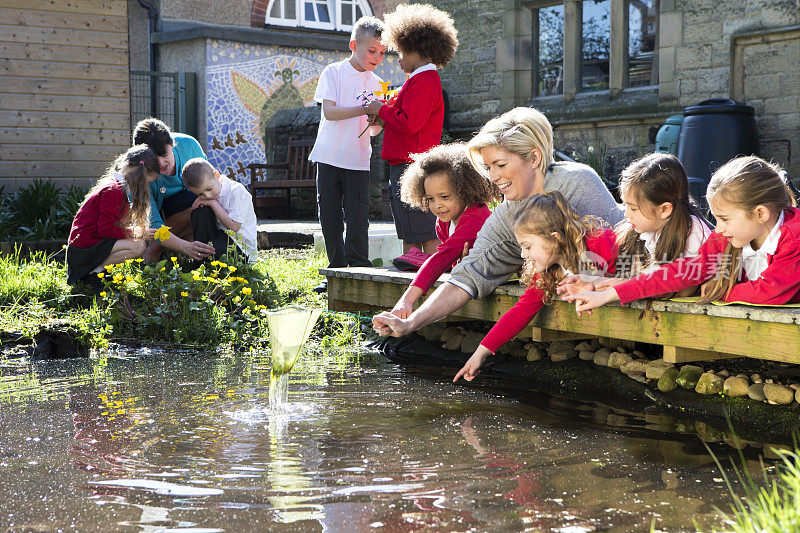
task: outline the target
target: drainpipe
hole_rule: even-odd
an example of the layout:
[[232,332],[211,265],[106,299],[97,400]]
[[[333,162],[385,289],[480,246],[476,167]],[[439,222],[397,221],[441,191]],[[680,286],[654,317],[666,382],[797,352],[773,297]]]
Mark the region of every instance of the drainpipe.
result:
[[[159,11],[153,4],[144,0],[138,0],[140,6],[147,10],[149,23],[148,28],[149,64],[149,70],[153,72],[157,71],[158,65],[158,46],[152,42],[152,34],[159,30]],[[151,116],[157,116],[157,88],[155,76],[150,76]]]

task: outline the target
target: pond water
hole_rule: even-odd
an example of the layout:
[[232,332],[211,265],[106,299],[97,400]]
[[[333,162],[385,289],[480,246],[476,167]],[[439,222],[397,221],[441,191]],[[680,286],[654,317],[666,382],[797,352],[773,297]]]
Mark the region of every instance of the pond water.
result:
[[[713,506],[727,509],[730,501],[722,476],[696,434],[674,421],[666,433],[653,420],[598,404],[576,402],[535,394],[521,402],[490,389],[452,385],[452,372],[410,370],[380,360],[322,353],[302,357],[290,378],[289,405],[279,414],[268,410],[269,359],[253,355],[167,353],[143,350],[86,361],[31,363],[21,360],[0,360],[0,528],[13,527],[15,531],[416,531],[648,531],[654,517],[660,530],[694,530],[693,519],[705,529],[721,523]],[[731,449],[720,444],[716,453],[730,453]]]

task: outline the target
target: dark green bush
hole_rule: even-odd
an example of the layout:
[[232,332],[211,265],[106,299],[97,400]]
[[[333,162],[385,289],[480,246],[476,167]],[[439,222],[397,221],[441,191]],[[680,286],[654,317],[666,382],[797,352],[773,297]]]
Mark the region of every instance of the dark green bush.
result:
[[87,191],[84,187],[71,186],[62,194],[51,180],[34,179],[31,183],[12,194],[5,194],[0,187],[0,241],[29,241],[63,239],[68,236],[72,220]]

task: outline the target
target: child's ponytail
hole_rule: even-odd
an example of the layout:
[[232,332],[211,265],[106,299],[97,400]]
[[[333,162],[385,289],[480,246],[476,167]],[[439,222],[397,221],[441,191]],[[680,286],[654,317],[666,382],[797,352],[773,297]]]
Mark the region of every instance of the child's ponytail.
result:
[[[550,191],[532,197],[518,213],[513,224],[515,233],[536,235],[552,243],[561,257],[559,264],[551,266],[547,271],[540,273],[540,287],[544,292],[544,302],[549,305],[556,299],[556,289],[558,281],[563,278],[562,267],[577,274],[587,266],[580,263],[586,249],[585,236],[603,225],[596,217],[586,216],[582,218],[576,213],[562,193],[558,191]],[[522,284],[530,284],[533,276],[528,264],[523,268]]]
[[[796,206],[795,197],[787,185],[785,172],[778,166],[755,156],[747,156],[733,159],[718,169],[712,177],[707,190],[707,197],[710,204],[717,196],[733,206],[750,214],[760,205],[768,208],[770,212],[778,213],[784,209]],[[729,242],[718,262],[718,266],[715,276],[703,292],[699,303],[706,303],[724,298],[738,281],[741,273],[741,248],[736,248]]]

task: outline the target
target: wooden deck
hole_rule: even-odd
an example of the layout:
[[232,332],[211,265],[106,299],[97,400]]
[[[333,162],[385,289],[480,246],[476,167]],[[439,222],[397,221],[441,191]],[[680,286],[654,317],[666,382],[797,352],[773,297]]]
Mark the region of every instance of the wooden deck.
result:
[[[594,336],[663,345],[665,359],[672,362],[683,362],[738,357],[747,357],[800,364],[800,308],[778,308],[702,305],[653,300],[634,302],[628,306],[610,305],[594,310],[593,314],[578,318],[571,303],[560,302],[546,307],[535,317],[525,336],[544,341],[576,339]],[[320,269],[320,273],[328,278],[328,305],[331,310],[346,311],[373,309],[391,309],[415,275],[384,268],[342,268],[338,269]],[[489,297],[471,301],[449,319],[495,321],[513,306],[524,289],[515,283],[502,285]],[[437,286],[448,279],[445,275],[440,278]]]

